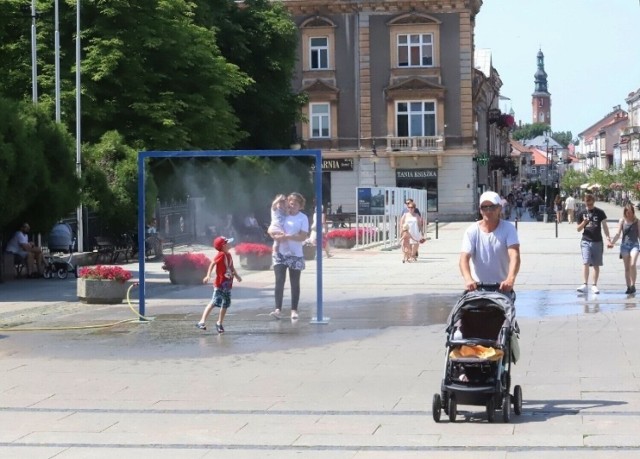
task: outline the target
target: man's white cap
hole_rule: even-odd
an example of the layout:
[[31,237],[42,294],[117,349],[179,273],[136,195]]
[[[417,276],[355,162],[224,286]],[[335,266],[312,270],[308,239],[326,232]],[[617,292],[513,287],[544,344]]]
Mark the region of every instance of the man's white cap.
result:
[[479,201],[480,205],[487,201],[491,202],[491,204],[497,205],[501,205],[501,200],[500,196],[496,193],[492,191],[487,191],[482,194]]

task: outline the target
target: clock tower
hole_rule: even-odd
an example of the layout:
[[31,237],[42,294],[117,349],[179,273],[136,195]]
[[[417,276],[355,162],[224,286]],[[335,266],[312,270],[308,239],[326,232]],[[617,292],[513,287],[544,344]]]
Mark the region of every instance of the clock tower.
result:
[[543,123],[551,126],[551,95],[547,89],[547,74],[544,69],[544,55],[540,49],[537,55],[537,70],[534,75],[535,89],[532,95],[532,123]]

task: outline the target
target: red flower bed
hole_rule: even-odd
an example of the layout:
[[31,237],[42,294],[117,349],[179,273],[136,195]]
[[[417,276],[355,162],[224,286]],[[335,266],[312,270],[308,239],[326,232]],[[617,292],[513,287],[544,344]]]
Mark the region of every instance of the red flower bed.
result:
[[251,255],[262,256],[271,255],[272,251],[272,247],[264,244],[256,243],[241,243],[234,247],[236,255]]
[[212,261],[205,255],[201,253],[185,253],[183,254],[165,255],[164,257],[162,269],[166,271],[170,271],[174,269],[195,269],[197,270],[202,269],[206,270]]
[[79,277],[81,278],[99,280],[114,280],[123,283],[131,279],[132,276],[130,271],[124,269],[118,266],[108,266],[98,265],[96,266],[84,267],[79,270]]
[[357,234],[359,237],[363,237],[363,235],[369,233],[367,232],[375,231],[375,229],[358,228],[357,231],[354,227],[354,229],[335,229],[330,231],[325,235],[329,239],[339,238],[350,239],[355,239]]

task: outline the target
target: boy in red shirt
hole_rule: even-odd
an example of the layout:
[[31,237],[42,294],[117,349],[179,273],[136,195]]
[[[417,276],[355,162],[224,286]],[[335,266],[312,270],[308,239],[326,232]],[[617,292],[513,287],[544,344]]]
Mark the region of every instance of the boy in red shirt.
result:
[[206,277],[203,279],[203,283],[208,283],[211,277],[212,272],[215,266],[214,292],[211,300],[203,312],[201,319],[195,326],[202,330],[206,330],[205,322],[214,307],[220,307],[219,317],[216,326],[217,333],[224,333],[223,321],[227,310],[231,303],[231,291],[234,278],[241,282],[241,278],[234,269],[232,256],[229,252],[229,244],[234,240],[221,237],[217,237],[214,241],[213,246],[218,252],[213,259],[208,269]]

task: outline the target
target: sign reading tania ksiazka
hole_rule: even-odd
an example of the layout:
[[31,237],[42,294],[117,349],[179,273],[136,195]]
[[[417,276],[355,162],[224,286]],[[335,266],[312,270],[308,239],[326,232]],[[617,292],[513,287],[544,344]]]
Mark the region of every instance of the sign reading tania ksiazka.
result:
[[411,179],[430,178],[437,178],[437,169],[396,169],[396,178],[407,178]]

